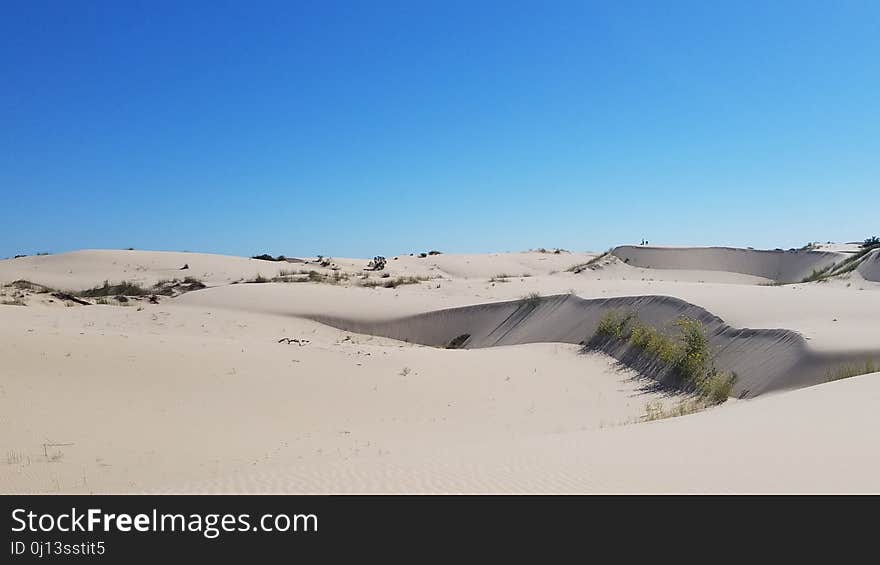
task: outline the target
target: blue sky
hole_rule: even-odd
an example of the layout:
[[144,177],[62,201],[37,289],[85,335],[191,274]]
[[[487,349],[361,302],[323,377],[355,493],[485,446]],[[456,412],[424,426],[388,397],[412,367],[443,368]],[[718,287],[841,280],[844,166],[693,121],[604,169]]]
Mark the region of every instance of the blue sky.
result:
[[541,246],[594,251],[647,238],[653,243],[791,247],[813,240],[853,241],[880,232],[880,2],[745,2],[523,2],[511,1],[231,2],[3,1],[0,9],[0,256],[84,248],[136,248],[250,254],[369,256],[438,249],[451,252],[515,251]]

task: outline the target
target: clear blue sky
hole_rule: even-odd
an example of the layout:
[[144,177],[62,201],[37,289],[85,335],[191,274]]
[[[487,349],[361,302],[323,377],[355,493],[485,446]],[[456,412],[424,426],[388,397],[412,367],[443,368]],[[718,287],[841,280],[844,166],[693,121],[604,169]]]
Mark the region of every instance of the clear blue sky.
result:
[[813,240],[853,240],[880,232],[880,3],[874,1],[652,2],[475,1],[265,2],[2,1],[0,9],[0,256],[84,248],[134,248],[253,254],[372,256],[436,249],[453,252],[522,250],[539,246],[597,250],[647,237],[653,243],[791,247]]

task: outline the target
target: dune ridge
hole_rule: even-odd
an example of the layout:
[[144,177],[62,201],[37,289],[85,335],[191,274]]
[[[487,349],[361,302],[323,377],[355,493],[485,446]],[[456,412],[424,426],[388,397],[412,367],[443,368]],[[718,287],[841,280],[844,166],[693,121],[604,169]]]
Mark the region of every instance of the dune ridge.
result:
[[880,282],[880,250],[876,250],[867,255],[856,270],[865,280],[876,282]]
[[799,282],[808,276],[848,257],[845,253],[811,250],[760,250],[725,247],[658,247],[625,245],[616,247],[610,253],[632,266],[647,268],[693,270],[727,271],[761,277],[779,282]]
[[[0,448],[0,489],[4,492],[561,492],[878,491],[880,453],[866,432],[877,428],[880,373],[849,377],[880,362],[877,328],[880,257],[855,242],[818,248],[837,254],[845,272],[805,284],[775,285],[771,279],[724,270],[643,268],[592,253],[542,252],[389,256],[383,271],[368,271],[366,259],[334,258],[329,266],[315,260],[300,265],[212,254],[126,250],[91,250],[0,261]],[[582,354],[604,313],[634,311],[646,325],[678,333],[673,323],[681,315],[701,321],[719,369],[739,373],[732,400],[689,415],[653,421],[652,414],[677,415],[694,397],[664,385],[670,369],[621,340],[599,345],[598,352]],[[193,277],[208,287],[181,295],[141,296],[86,306],[56,295],[127,281],[149,289],[158,281]],[[316,272],[302,281],[266,282],[294,269]],[[397,278],[414,280],[412,284],[384,286]],[[45,441],[65,446],[46,452]],[[456,350],[442,349],[458,337]]]
[[[701,307],[671,296],[638,296],[589,299],[565,294],[440,310],[385,320],[368,320],[316,315],[308,317],[314,320],[343,330],[374,335],[437,347],[475,348],[545,342],[584,344],[593,336],[603,315],[610,311],[632,311],[644,322],[659,328],[667,328],[681,316],[701,321],[706,331],[718,370],[735,372],[738,378],[731,393],[743,399],[770,392],[800,388],[826,382],[829,370],[840,365],[878,357],[879,350],[813,351],[800,333],[786,329],[759,329],[735,328]],[[640,365],[626,344],[605,351],[624,364],[639,370],[648,376],[655,376],[648,365]]]

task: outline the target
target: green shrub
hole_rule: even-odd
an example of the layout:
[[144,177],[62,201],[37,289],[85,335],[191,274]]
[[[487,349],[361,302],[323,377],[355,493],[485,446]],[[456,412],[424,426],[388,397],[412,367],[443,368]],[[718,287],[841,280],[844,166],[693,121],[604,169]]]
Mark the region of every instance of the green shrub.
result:
[[[642,349],[667,364],[671,365],[677,362],[680,355],[680,349],[678,343],[674,340],[653,327],[636,321],[633,325],[630,331],[630,340],[633,346]],[[623,337],[623,331],[621,335],[616,337]]]
[[671,337],[653,327],[638,321],[634,313],[622,313],[618,311],[609,311],[601,318],[596,331],[596,335],[615,340],[628,340],[629,344],[651,358],[658,360],[671,369],[686,388],[695,392],[706,401],[715,404],[724,402],[729,396],[736,378],[735,374],[721,373],[714,367],[708,339],[700,322],[686,317],[679,318],[675,323],[679,335]]
[[629,323],[635,316],[633,312],[623,313],[616,311],[609,311],[601,318],[596,331],[597,334],[605,337],[619,339],[629,339],[630,333]]
[[284,255],[280,255],[276,257],[274,257],[268,254],[263,254],[254,256],[250,257],[253,259],[268,261],[278,262],[282,262],[286,261],[286,257]]
[[731,394],[732,389],[737,377],[735,373],[729,374],[724,374],[713,370],[712,374],[708,378],[704,380],[700,388],[701,393],[713,404],[719,404],[725,402]]
[[80,296],[87,297],[127,296],[143,296],[152,294],[151,291],[134,282],[126,281],[111,285],[106,279],[102,286],[98,286],[87,290],[76,293]]
[[411,276],[401,276],[403,277],[391,278],[384,278],[378,281],[372,280],[365,280],[360,285],[369,288],[381,287],[384,288],[395,288],[404,285],[417,284],[429,280],[429,277]]

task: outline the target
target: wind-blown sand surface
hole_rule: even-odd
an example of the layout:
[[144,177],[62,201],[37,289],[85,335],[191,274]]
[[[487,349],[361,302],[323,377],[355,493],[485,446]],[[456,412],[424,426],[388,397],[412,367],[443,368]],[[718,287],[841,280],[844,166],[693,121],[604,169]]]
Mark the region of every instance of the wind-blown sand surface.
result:
[[[79,305],[47,293],[4,287],[0,298],[23,305],[0,305],[0,492],[607,492],[880,491],[880,447],[864,439],[879,423],[880,375],[872,374],[819,385],[836,364],[880,359],[877,251],[852,272],[825,283],[767,284],[843,260],[850,248],[797,253],[749,251],[621,248],[574,273],[566,269],[596,259],[599,254],[539,252],[388,257],[387,278],[368,273],[378,285],[405,275],[425,280],[392,288],[363,288],[365,259],[332,259],[330,264],[272,262],[207,254],[133,251],[89,251],[0,261],[0,283],[24,280],[69,292],[129,279],[149,287],[162,279],[196,277],[210,288],[150,302],[145,297],[120,305]],[[643,422],[648,403],[673,406],[687,396],[657,389],[650,378],[619,366],[611,355],[580,353],[579,342],[589,338],[608,304],[638,309],[642,317],[662,325],[684,312],[704,319],[719,365],[739,370],[734,399],[691,416]],[[259,276],[276,277],[284,270],[346,275],[336,282],[233,284]],[[463,350],[437,348],[462,332],[473,335]],[[529,292],[544,296],[539,302],[522,300]]]

